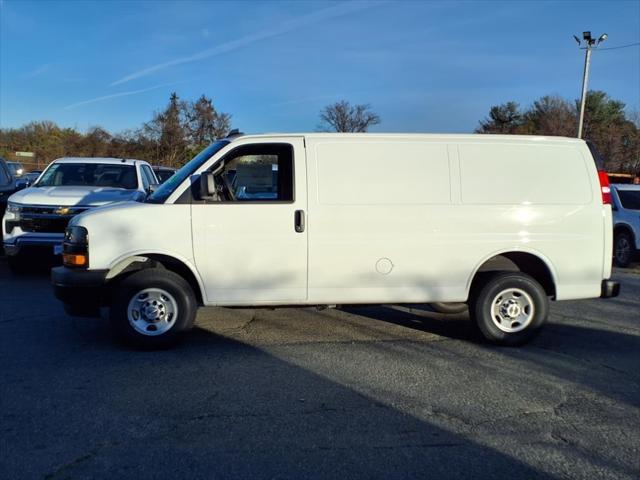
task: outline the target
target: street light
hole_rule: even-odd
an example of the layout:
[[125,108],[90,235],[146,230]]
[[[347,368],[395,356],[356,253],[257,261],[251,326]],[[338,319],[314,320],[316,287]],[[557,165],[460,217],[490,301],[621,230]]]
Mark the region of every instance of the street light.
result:
[[[579,116],[577,137],[582,138],[583,123],[588,84],[588,80],[591,56],[592,49],[596,47],[609,37],[606,33],[602,34],[597,40],[592,37],[590,31],[585,31],[583,34],[583,42],[574,34],[573,37],[579,45],[581,49],[585,49],[585,61],[583,77],[582,92],[580,106],[580,112]],[[584,41],[585,47],[581,46]]]

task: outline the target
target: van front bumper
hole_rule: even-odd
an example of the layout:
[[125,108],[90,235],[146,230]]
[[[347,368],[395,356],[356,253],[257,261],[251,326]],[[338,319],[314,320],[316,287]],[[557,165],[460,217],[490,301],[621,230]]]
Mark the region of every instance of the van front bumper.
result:
[[601,288],[601,298],[609,298],[618,297],[620,290],[620,286],[619,282],[613,281],[608,279],[602,281]]
[[109,270],[91,270],[75,269],[62,266],[58,267],[52,269],[51,278],[54,293],[55,297],[64,303],[66,311],[74,315],[93,317],[99,316],[100,312],[100,307],[103,306],[105,298],[105,290],[106,276]]

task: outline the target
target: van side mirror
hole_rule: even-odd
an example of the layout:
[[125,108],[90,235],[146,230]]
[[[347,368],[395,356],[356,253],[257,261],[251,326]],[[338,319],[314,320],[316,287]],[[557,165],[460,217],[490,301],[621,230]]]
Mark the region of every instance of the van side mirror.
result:
[[153,193],[158,189],[159,185],[160,184],[149,184],[146,191],[147,195],[151,195]]
[[218,201],[218,193],[213,172],[203,172],[200,176],[200,181],[199,196],[201,200]]

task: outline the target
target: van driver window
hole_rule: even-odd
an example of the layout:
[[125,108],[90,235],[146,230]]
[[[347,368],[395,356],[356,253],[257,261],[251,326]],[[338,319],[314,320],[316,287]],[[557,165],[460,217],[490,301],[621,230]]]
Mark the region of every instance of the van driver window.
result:
[[293,202],[293,164],[292,149],[290,145],[282,144],[269,144],[267,145],[254,145],[246,147],[240,147],[231,153],[224,161],[224,169],[215,176],[216,184],[221,190],[221,200],[229,202]]

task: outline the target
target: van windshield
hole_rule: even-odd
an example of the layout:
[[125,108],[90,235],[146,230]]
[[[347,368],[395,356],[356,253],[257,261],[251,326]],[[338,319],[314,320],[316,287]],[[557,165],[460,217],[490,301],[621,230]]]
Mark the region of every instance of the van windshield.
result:
[[164,203],[175,190],[189,177],[217,152],[230,142],[227,140],[219,140],[203,150],[181,168],[145,200],[149,203]]

